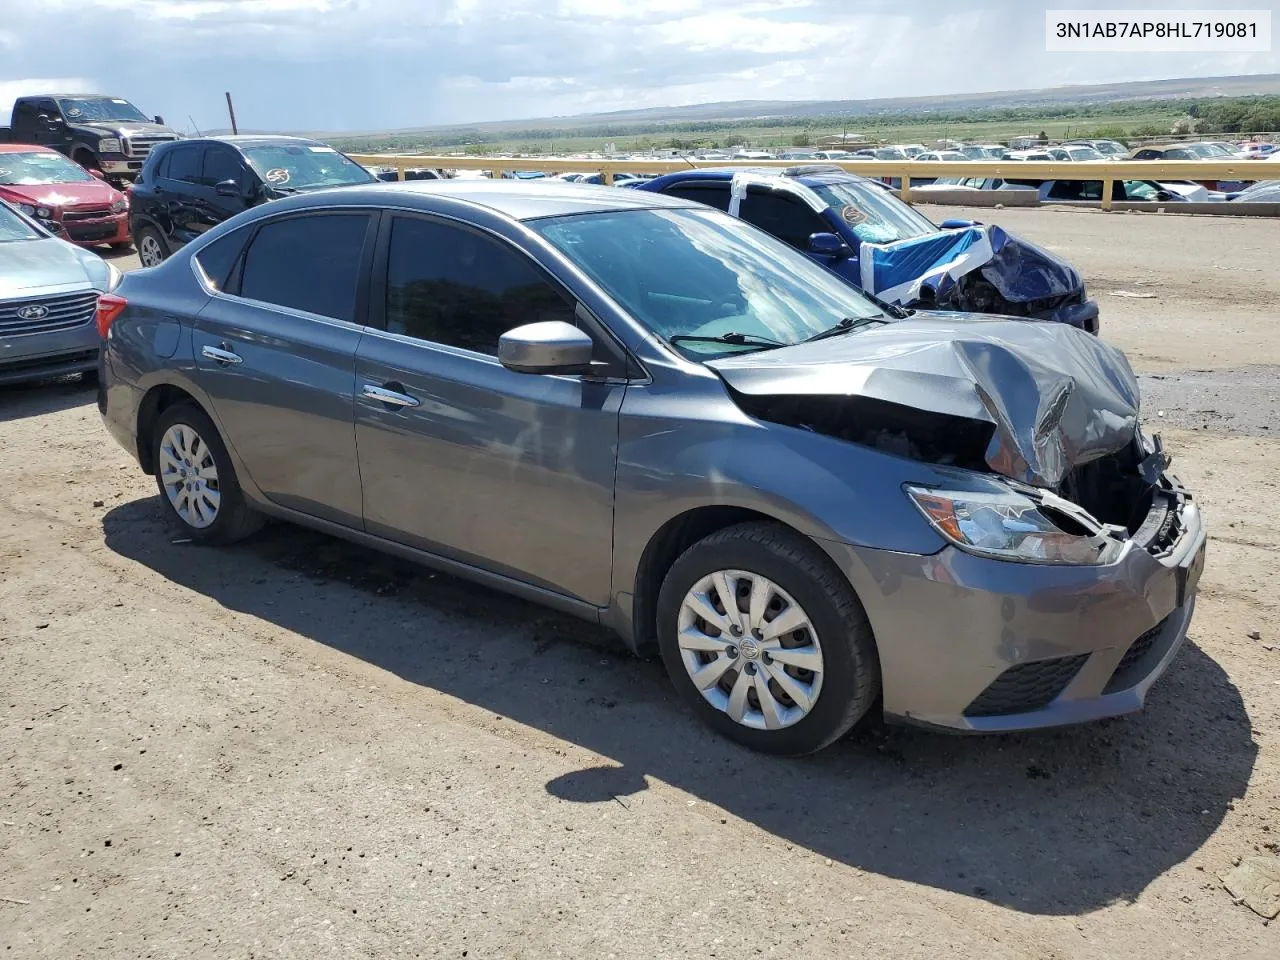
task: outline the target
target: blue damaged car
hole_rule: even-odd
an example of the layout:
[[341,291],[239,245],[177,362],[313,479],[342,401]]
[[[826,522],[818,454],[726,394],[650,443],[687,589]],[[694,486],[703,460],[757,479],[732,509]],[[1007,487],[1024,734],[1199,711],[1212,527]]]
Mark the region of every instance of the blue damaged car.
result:
[[662,175],[635,188],[702,202],[753,224],[824,264],[877,299],[901,306],[1014,316],[1061,322],[1097,334],[1099,327],[1098,305],[1088,297],[1081,274],[1059,257],[996,226],[951,219],[938,226],[876,182],[830,165],[809,165],[782,169],[750,168],[693,169]]

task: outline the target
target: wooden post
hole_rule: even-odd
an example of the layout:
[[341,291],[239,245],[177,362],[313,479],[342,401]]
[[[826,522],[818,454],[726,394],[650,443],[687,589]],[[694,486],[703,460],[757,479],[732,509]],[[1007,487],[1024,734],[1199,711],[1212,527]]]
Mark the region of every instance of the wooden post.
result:
[[238,129],[231,94],[228,90],[225,95],[227,105],[229,114],[232,133],[237,135]]
[[1115,181],[1110,178],[1103,178],[1102,185],[1101,209],[1105,211],[1111,210],[1112,206],[1112,193]]

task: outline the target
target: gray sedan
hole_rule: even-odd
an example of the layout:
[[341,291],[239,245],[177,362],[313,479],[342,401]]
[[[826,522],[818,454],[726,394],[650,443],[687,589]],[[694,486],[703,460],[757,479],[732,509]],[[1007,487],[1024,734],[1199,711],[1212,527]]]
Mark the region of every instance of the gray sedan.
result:
[[1065,324],[887,309],[784,243],[708,207],[649,193],[540,182],[445,181],[316,192],[250,210],[213,229],[157,268],[130,275],[99,307],[107,335],[99,402],[107,428],[157,481],[164,505],[192,540],[224,545],[255,532],[265,516],[283,518],[420,561],[612,627],[637,651],[656,645],[679,692],[715,728],[752,748],[795,755],[825,747],[873,709],[900,720],[964,731],[1008,731],[1135,712],[1186,636],[1204,556],[1205,533],[1195,500],[1169,474],[1160,441],[1139,429],[1137,383],[1122,353]]
[[13,383],[96,370],[101,337],[94,323],[98,294],[112,290],[121,278],[117,270],[95,254],[54,236],[39,224],[0,199],[0,383]]

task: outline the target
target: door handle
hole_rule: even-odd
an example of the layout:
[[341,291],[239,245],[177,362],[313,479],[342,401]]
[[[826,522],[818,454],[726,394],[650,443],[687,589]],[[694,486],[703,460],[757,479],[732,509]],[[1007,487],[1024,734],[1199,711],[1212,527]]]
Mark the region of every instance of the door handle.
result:
[[242,358],[238,355],[228,350],[210,346],[204,346],[202,349],[202,356],[221,364],[238,364],[242,362]]
[[420,405],[420,401],[416,398],[409,395],[372,384],[363,384],[362,394],[366,397],[388,405],[402,407],[416,407]]

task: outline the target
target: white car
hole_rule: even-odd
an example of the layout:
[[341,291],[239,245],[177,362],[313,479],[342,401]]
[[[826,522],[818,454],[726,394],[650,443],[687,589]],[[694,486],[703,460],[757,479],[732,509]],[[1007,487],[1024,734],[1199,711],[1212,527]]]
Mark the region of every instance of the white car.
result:
[[1055,147],[1048,147],[1044,149],[1054,160],[1073,162],[1091,162],[1106,161],[1107,158],[1091,147],[1085,146],[1064,145]]
[[972,159],[961,152],[953,150],[936,151],[923,153],[913,158],[918,161],[966,161]]

